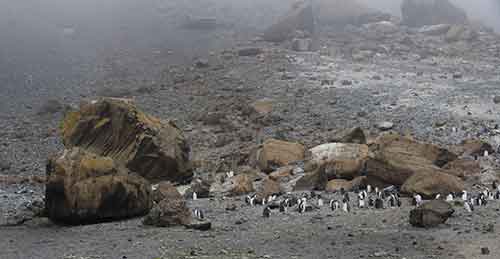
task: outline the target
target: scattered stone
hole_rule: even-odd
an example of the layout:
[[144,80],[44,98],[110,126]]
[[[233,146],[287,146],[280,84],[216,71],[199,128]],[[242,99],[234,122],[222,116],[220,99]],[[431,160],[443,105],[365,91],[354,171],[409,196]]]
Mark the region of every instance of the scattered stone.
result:
[[444,39],[448,42],[465,41],[470,41],[475,39],[478,37],[478,33],[472,29],[464,26],[465,25],[453,25],[446,34]]
[[74,148],[65,151],[61,157],[49,159],[47,166],[46,205],[48,216],[53,221],[71,224],[80,224],[91,223],[141,216],[147,213],[152,205],[151,193],[149,183],[143,178],[130,172],[118,164],[111,157],[102,157],[79,148]]
[[500,104],[500,96],[495,96],[493,99],[494,104]]
[[181,199],[164,199],[159,203],[154,206],[149,213],[143,220],[143,224],[152,226],[161,227],[169,227],[181,225],[187,226],[187,225],[191,224],[192,219],[192,215],[190,210],[187,206],[185,200]]
[[459,79],[463,78],[463,77],[462,73],[458,72],[454,72],[452,77],[454,78],[452,79]]
[[449,30],[451,26],[450,24],[439,24],[435,25],[432,25],[424,26],[419,29],[419,33],[420,33],[431,36],[437,36],[446,34]]
[[197,59],[194,64],[196,68],[208,68],[210,65],[209,61],[206,59]]
[[341,82],[342,86],[348,86],[352,85],[352,81],[350,80],[342,80]]
[[295,143],[289,142],[273,139],[269,139],[264,142],[263,146],[257,154],[257,159],[259,167],[262,171],[267,172],[271,172],[275,170],[280,167],[287,165],[290,163],[298,161],[303,160],[305,156],[305,147],[299,143]]
[[251,56],[256,56],[263,53],[263,50],[261,48],[253,47],[249,47],[247,48],[242,48],[238,50],[238,55],[241,56],[246,56],[244,57]]
[[378,129],[382,131],[386,131],[391,130],[394,126],[395,125],[391,122],[385,121],[384,122],[380,122],[376,125]]
[[311,39],[294,39],[292,42],[292,49],[293,51],[302,52],[311,51],[312,49],[312,43]]
[[190,148],[180,129],[172,121],[166,122],[146,114],[136,108],[130,100],[124,99],[104,98],[91,102],[82,104],[79,111],[70,112],[66,115],[61,128],[64,145],[68,147],[79,147],[90,150],[98,155],[110,156],[115,162],[123,165],[131,171],[136,173],[153,182],[158,182],[163,180],[175,183],[189,181],[193,175],[189,157]]
[[53,99],[49,99],[41,106],[37,114],[39,115],[52,114],[53,114],[64,111],[65,107],[62,103],[57,100]]
[[11,169],[11,165],[8,161],[0,159],[0,171],[7,171]]
[[422,227],[426,228],[435,227],[446,222],[449,217],[451,217],[454,212],[454,210],[451,205],[447,202],[442,200],[431,200],[416,208],[410,211],[410,224],[416,227]]
[[184,226],[189,229],[193,229],[203,231],[207,231],[211,229],[212,225],[213,224],[209,221],[197,221],[197,220],[193,222]]

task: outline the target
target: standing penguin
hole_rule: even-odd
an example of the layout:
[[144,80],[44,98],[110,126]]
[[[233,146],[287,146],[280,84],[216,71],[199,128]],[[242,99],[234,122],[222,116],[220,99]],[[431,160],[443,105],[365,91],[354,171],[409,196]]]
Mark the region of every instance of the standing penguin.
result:
[[349,200],[348,200],[344,198],[342,202],[342,209],[343,211],[348,213],[349,211],[350,213],[350,207]]
[[286,205],[287,201],[286,200],[282,200],[284,201],[280,202],[279,209],[280,212],[285,213],[286,213],[287,209],[287,203]]
[[254,194],[255,195],[247,196],[246,195],[245,202],[251,206],[254,206],[255,204],[255,199],[256,195]]
[[338,209],[339,209],[339,202],[337,200],[333,200],[333,198],[330,202],[330,207],[332,211],[334,211]]
[[263,217],[268,218],[270,217],[271,211],[271,210],[269,206],[265,206],[263,212]]
[[367,189],[366,190],[369,195],[372,191],[372,186],[371,185],[367,185]]
[[453,202],[454,200],[454,195],[451,193],[447,195],[446,200],[448,202]]
[[418,194],[416,194],[413,198],[413,204],[418,207],[419,206],[422,204],[422,196]]
[[195,218],[199,220],[204,220],[204,213],[199,209],[195,209],[194,212]]
[[318,196],[318,202],[317,200],[318,204],[318,207],[323,207],[324,203],[324,202],[321,196],[319,194]]
[[307,200],[304,196],[304,198],[300,199],[298,205],[298,211],[301,213],[305,213],[306,211],[307,204]]
[[441,194],[437,194],[435,197],[435,200],[439,200],[441,198]]
[[193,200],[197,200],[197,196],[198,197],[196,192],[193,192],[192,197]]
[[470,212],[474,211],[474,207],[469,201],[465,201],[467,202],[464,202],[464,208],[465,208],[467,212],[472,213]]
[[384,202],[382,198],[376,198],[375,201],[375,208],[378,209],[384,209]]
[[462,193],[462,201],[467,201],[468,199],[468,195],[467,191],[463,190]]
[[366,198],[367,196],[365,192],[360,192],[358,195],[358,208],[365,208],[366,206]]

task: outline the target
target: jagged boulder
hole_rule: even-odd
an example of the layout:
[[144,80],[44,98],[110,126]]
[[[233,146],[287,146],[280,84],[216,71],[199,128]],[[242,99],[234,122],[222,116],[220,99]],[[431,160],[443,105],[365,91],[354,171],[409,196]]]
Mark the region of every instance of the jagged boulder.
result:
[[262,199],[265,199],[274,194],[280,194],[282,191],[279,183],[275,181],[268,178],[267,178],[262,181],[262,182],[258,188],[257,187],[256,198],[257,200],[262,201]]
[[457,158],[457,155],[445,149],[431,144],[419,142],[409,137],[405,137],[395,134],[382,134],[371,147],[371,153],[366,165],[366,174],[371,178],[377,178],[386,183],[399,186],[405,183],[407,179],[411,177],[414,173],[421,172],[425,172],[430,173],[435,172],[439,172],[441,167]]
[[432,200],[425,203],[419,207],[412,210],[410,213],[409,221],[412,226],[426,228],[435,227],[446,222],[448,218],[452,216],[454,212],[454,210],[451,205],[447,202],[442,200]]
[[177,188],[169,182],[160,182],[159,184],[154,186],[153,189],[153,202],[158,203],[165,199],[171,199],[169,200],[178,199],[182,199],[182,195],[178,192]]
[[325,169],[325,165],[320,165],[311,171],[307,172],[303,175],[293,180],[292,187],[293,191],[304,191],[317,190],[321,191],[324,190],[328,182],[328,178]]
[[273,139],[269,139],[264,142],[262,147],[258,153],[257,151],[257,158],[259,167],[263,172],[269,173],[280,167],[288,165],[290,163],[298,161],[303,160],[305,156],[305,147],[299,143],[295,143],[289,142]]
[[79,148],[73,148],[65,151],[63,155],[57,158],[49,159],[47,166],[46,198],[46,210],[50,219],[54,221],[70,224],[78,224],[93,223],[145,215],[150,209],[152,205],[150,186],[147,180],[140,176],[132,173],[118,164],[111,157],[102,157]]
[[180,182],[189,181],[192,176],[192,172],[189,157],[190,148],[180,129],[172,122],[164,122],[139,110],[130,100],[110,98],[104,98],[96,101],[82,104],[80,110],[68,113],[61,125],[63,140],[66,147],[80,147],[99,155],[113,158],[116,163],[122,164],[130,170],[153,182],[165,181]]
[[325,165],[325,169],[328,179],[333,179],[337,178],[346,179],[352,179],[360,175],[360,173],[369,154],[369,149],[367,145],[361,144],[337,143],[330,143],[317,146],[311,149],[312,158],[316,163]]
[[169,227],[181,225],[188,226],[192,223],[192,215],[190,210],[187,206],[185,200],[181,199],[165,199],[156,205],[143,220],[143,224],[152,226],[161,227]]
[[353,128],[347,129],[337,133],[331,138],[328,140],[333,143],[345,143],[362,144],[366,144],[367,139],[365,134],[363,130],[359,127],[355,127]]
[[413,194],[417,193],[421,195],[425,198],[432,199],[438,194],[458,193],[465,189],[464,182],[458,177],[447,173],[443,171],[424,171],[413,174],[402,186],[401,189],[402,193]]
[[463,24],[467,22],[467,16],[465,11],[452,4],[449,0],[404,0],[401,6],[403,24],[413,27],[419,27],[427,25],[448,24]]
[[242,174],[235,176],[228,180],[229,181],[225,184],[224,193],[225,193],[230,196],[237,196],[247,194],[253,192],[254,192],[254,188],[252,179],[249,176]]
[[443,169],[444,169],[449,173],[458,177],[464,180],[473,179],[474,177],[478,177],[481,173],[481,167],[478,161],[471,159],[458,159],[453,161],[452,161],[444,166]]

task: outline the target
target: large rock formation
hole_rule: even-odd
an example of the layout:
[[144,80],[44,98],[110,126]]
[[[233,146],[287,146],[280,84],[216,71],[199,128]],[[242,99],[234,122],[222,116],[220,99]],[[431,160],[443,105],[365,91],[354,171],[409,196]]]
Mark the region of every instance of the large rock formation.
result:
[[457,7],[447,0],[404,0],[401,7],[403,23],[408,26],[417,27],[428,25],[445,24],[463,24],[467,22],[467,16],[464,10]]
[[176,182],[183,182],[188,180],[193,176],[189,160],[189,147],[180,130],[171,122],[165,122],[141,112],[129,100],[108,98],[82,104],[79,111],[72,112],[67,115],[61,126],[65,147],[80,147],[99,155],[113,158],[115,162],[125,165],[129,170],[137,173],[153,182],[165,180]]
[[402,185],[415,173],[425,172],[430,173],[441,171],[440,167],[451,161],[455,160],[457,156],[447,150],[431,144],[421,143],[412,139],[412,138],[400,136],[396,134],[384,134],[377,139],[375,143],[371,147],[373,154],[367,162],[366,168],[368,177],[372,178],[376,178],[386,183],[396,185]]
[[427,228],[431,227],[435,227],[441,224],[445,223],[448,218],[451,217],[454,211],[452,207],[448,202],[441,200],[434,200],[427,202],[417,208],[413,209],[410,213],[409,221],[411,225],[418,227],[423,227]]
[[149,211],[152,205],[151,193],[148,181],[138,175],[131,173],[112,159],[108,157],[102,157],[79,148],[74,148],[65,151],[61,157],[50,159],[47,165],[46,202],[46,208],[49,218],[57,222],[72,224],[82,224],[99,222],[144,215]]
[[323,144],[310,149],[313,161],[321,165],[325,165],[325,169],[328,179],[340,178],[343,179],[352,179],[358,176],[362,170],[369,154],[369,150],[367,145],[361,144],[327,143],[329,144]]
[[174,186],[169,182],[160,182],[158,185],[154,186],[153,191],[153,202],[158,203],[165,199],[173,200],[176,199],[182,199],[182,195],[178,192],[177,188]]
[[280,167],[287,165],[290,163],[298,161],[303,160],[305,156],[305,147],[298,143],[292,143],[274,139],[270,139],[265,141],[262,148],[257,155],[259,168],[263,171],[269,173]]
[[325,190],[327,192],[337,192],[343,189],[346,191],[355,191],[356,189],[360,189],[365,186],[366,178],[365,176],[361,176],[356,178],[351,181],[341,179],[337,179],[331,180],[327,183]]
[[425,198],[434,198],[438,194],[458,193],[465,189],[464,183],[461,179],[456,176],[448,174],[444,172],[438,171],[427,171],[423,172],[419,172],[414,174],[402,185],[401,190],[403,193],[412,194],[417,193],[421,195]]

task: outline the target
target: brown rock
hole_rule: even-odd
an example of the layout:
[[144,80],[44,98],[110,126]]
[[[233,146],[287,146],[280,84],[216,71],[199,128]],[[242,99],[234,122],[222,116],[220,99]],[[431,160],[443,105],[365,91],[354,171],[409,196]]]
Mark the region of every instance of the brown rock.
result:
[[477,161],[470,159],[458,159],[456,160],[451,162],[447,164],[443,167],[448,173],[458,177],[464,180],[470,179],[477,176],[481,173],[481,169],[480,165]]
[[282,167],[268,175],[271,180],[278,181],[278,182],[284,179],[286,179],[292,176],[294,168],[293,166],[284,166],[286,167]]
[[189,147],[180,130],[171,122],[165,122],[141,112],[129,100],[109,98],[104,98],[90,103],[82,104],[79,111],[68,113],[61,126],[64,143],[66,147],[81,147],[99,155],[111,157],[117,163],[122,164],[130,170],[139,174],[150,181],[156,182],[164,180],[175,182],[183,182],[189,180],[193,176],[189,159]]
[[446,222],[449,217],[451,217],[454,211],[452,207],[448,202],[441,200],[432,200],[425,203],[419,207],[411,211],[409,220],[411,225],[418,227],[423,227],[427,228],[431,227],[435,227]]
[[256,197],[257,200],[262,201],[262,199],[266,199],[274,194],[278,194],[282,192],[281,189],[280,184],[277,182],[268,178],[267,178],[263,180],[261,184],[257,190]]
[[157,189],[153,189],[153,202],[158,203],[165,199],[171,199],[169,200],[178,199],[182,199],[182,196],[178,191],[175,186],[174,186],[169,182],[160,182],[156,188]]
[[326,166],[322,165],[318,167],[317,167],[314,171],[305,173],[304,175],[297,179],[295,183],[294,184],[293,189],[294,191],[317,190],[324,190],[328,181],[328,179],[325,171],[325,167]]
[[265,141],[262,148],[258,154],[258,164],[261,170],[265,172],[271,172],[276,169],[280,167],[288,165],[290,163],[298,161],[303,160],[305,156],[305,147],[298,143],[292,143],[274,139],[270,139]]
[[185,192],[186,197],[192,198],[193,196],[193,192],[196,192],[198,198],[208,198],[210,195],[210,190],[211,186],[210,182],[199,179],[195,179],[191,184],[191,187]]
[[441,170],[435,170],[433,171],[422,171],[414,174],[402,185],[401,190],[403,193],[412,194],[417,193],[421,195],[425,198],[432,198],[439,194],[457,193],[465,189],[463,181],[459,178],[453,175],[448,174]]
[[417,172],[431,172],[439,170],[438,166],[442,166],[451,161],[455,160],[457,156],[447,150],[431,144],[421,143],[414,140],[408,137],[404,137],[394,134],[384,134],[376,140],[376,144],[370,145],[373,153],[366,163],[367,176],[378,178],[382,181],[390,184],[401,185],[411,176]]
[[130,172],[125,168],[118,165],[110,157],[102,157],[78,148],[68,150],[59,158],[50,159],[47,165],[46,202],[46,209],[51,220],[72,224],[92,223],[144,215],[148,212],[152,205],[151,193],[149,183],[143,178]]
[[353,191],[362,187],[365,186],[366,177],[365,176],[361,176],[356,178],[351,181],[344,180],[342,179],[338,179],[330,180],[327,185],[325,189],[326,192],[337,192],[341,190],[342,188],[346,191]]
[[338,178],[343,179],[352,179],[359,176],[369,155],[369,149],[367,145],[336,143],[328,143],[330,144],[325,144],[309,149],[312,154],[312,159],[318,163],[325,165],[325,169],[328,179],[334,179]]
[[143,225],[149,225],[159,227],[170,227],[174,226],[183,225],[187,226],[191,223],[192,219],[191,211],[187,206],[185,200],[181,199],[165,199],[156,205],[143,220]]
[[231,196],[237,196],[247,194],[255,191],[254,190],[253,182],[250,177],[246,175],[241,174],[235,176],[230,179],[229,180],[229,185],[226,189],[226,193]]

